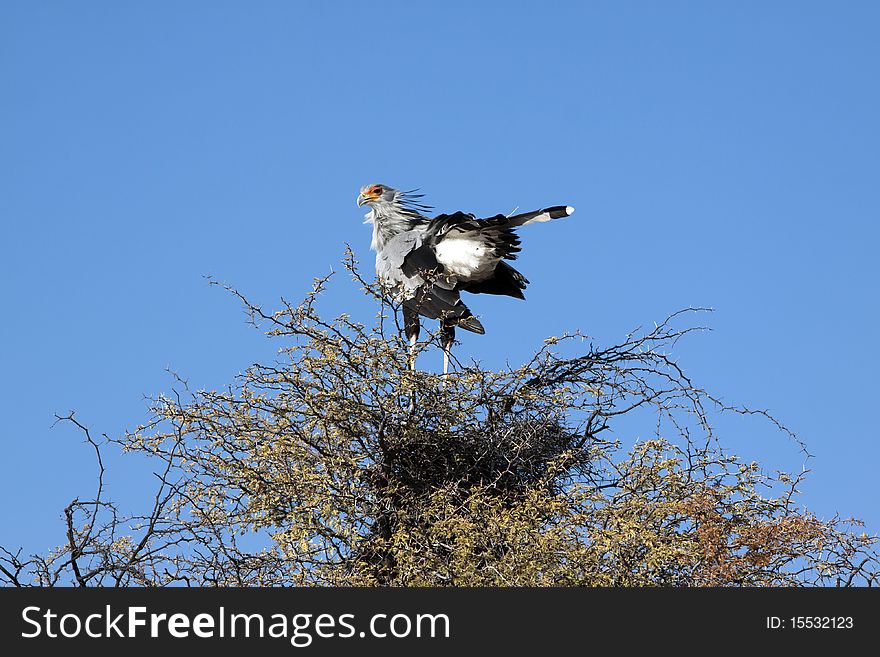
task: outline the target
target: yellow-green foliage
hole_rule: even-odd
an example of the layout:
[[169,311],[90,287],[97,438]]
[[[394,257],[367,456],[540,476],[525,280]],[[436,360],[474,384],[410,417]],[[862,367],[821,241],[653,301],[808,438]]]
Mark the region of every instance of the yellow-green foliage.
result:
[[[631,334],[619,345],[600,349],[569,336],[548,339],[531,361],[517,368],[496,371],[461,363],[446,381],[434,373],[409,370],[407,346],[401,339],[393,309],[384,303],[377,325],[369,328],[344,317],[325,322],[314,309],[325,280],[302,303],[268,315],[241,297],[255,322],[264,322],[284,346],[276,363],[252,365],[226,390],[192,392],[180,381],[176,393],[154,399],[152,421],[113,442],[151,457],[160,465],[161,485],[151,511],[133,519],[118,518],[113,507],[80,502],[70,506],[68,541],[56,552],[28,563],[6,560],[6,573],[28,571],[42,584],[72,580],[89,583],[238,585],[579,586],[864,584],[877,579],[876,539],[837,519],[819,520],[796,502],[798,478],[766,475],[755,463],[742,463],[724,450],[708,424],[708,409],[753,414],[743,409],[729,409],[692,383],[667,353],[690,329],[673,326],[690,315],[679,315],[642,334]],[[383,292],[364,286],[380,300]]]

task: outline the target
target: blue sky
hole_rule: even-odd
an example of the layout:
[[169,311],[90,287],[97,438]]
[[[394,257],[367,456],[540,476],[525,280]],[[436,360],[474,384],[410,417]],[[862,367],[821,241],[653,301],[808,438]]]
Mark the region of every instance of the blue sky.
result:
[[[180,372],[195,387],[221,387],[251,362],[270,358],[278,346],[247,326],[236,302],[204,280],[211,273],[268,306],[281,295],[296,298],[340,260],[344,242],[350,242],[370,269],[369,232],[354,201],[360,185],[370,182],[421,188],[438,211],[500,212],[563,203],[578,207],[572,219],[523,229],[525,248],[517,266],[531,279],[527,302],[482,296],[471,300],[489,335],[465,337],[458,353],[494,366],[523,360],[544,337],[578,328],[605,343],[688,305],[712,306],[711,331],[681,345],[678,358],[697,383],[732,401],[769,409],[799,433],[815,455],[802,501],[823,516],[856,514],[880,530],[875,471],[880,458],[877,423],[878,237],[880,165],[880,4],[865,2],[570,2],[566,3],[14,2],[0,3],[0,182],[2,321],[0,325],[2,444],[0,543],[38,551],[61,540],[60,510],[75,496],[90,496],[95,475],[91,455],[70,427],[50,428],[54,413],[72,410],[97,433],[117,434],[147,418],[144,396],[170,389],[166,366]],[[744,456],[777,467],[799,469],[803,459],[790,442],[758,422],[722,422],[726,441]],[[152,484],[141,464],[110,455],[108,493],[132,509]],[[325,301],[329,315],[353,305],[370,318],[353,285],[341,276]],[[439,355],[421,365],[439,367]]]

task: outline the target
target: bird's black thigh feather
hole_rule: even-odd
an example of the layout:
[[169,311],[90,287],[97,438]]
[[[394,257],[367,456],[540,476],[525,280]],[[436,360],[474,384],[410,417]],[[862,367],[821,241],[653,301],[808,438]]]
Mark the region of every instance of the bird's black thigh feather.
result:
[[441,321],[440,326],[440,336],[441,346],[445,351],[452,345],[455,339],[455,325],[446,321]]
[[420,326],[419,313],[414,309],[405,305],[403,306],[404,332],[409,340],[417,339],[420,331]]

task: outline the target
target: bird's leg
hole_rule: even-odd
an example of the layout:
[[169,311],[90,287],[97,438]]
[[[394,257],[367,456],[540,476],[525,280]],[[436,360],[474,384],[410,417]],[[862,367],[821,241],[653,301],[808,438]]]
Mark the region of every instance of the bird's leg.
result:
[[411,335],[409,340],[410,344],[409,365],[411,371],[415,371],[416,357],[416,352],[418,335],[416,334]]
[[[408,365],[411,372],[415,372],[416,368],[417,343],[420,331],[420,322],[418,313],[404,304],[403,309],[404,331],[409,341]],[[408,412],[412,414],[415,410],[416,398],[416,392],[414,388],[410,393],[410,400]]]
[[417,347],[417,342],[420,331],[420,323],[418,313],[405,306],[403,307],[404,327],[404,331],[409,340],[410,345],[409,362],[409,370],[415,371]]
[[441,343],[444,353],[443,385],[444,385],[449,372],[451,349],[455,336],[455,328],[453,324],[449,324],[445,322],[441,322]]

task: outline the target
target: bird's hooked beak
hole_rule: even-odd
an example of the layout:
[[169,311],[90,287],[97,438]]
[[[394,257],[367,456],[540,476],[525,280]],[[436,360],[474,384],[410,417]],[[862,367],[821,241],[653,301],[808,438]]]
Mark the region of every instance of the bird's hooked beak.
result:
[[357,199],[357,206],[360,207],[367,203],[367,200],[362,193],[359,193]]

